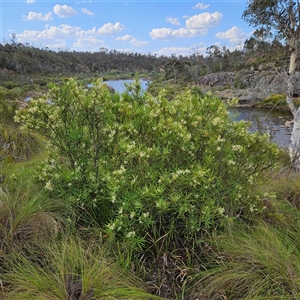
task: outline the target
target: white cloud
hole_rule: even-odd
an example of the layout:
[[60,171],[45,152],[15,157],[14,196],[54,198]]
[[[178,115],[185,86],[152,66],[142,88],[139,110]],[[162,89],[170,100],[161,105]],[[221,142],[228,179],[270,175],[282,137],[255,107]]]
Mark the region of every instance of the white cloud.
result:
[[132,36],[127,34],[128,35],[125,35],[121,37],[116,38],[116,41],[129,41],[132,45],[137,46],[144,46],[148,44],[148,41],[141,41],[137,39]]
[[241,29],[236,26],[233,26],[232,28],[224,32],[218,32],[215,36],[221,39],[229,39],[232,44],[236,45],[242,43],[243,41],[247,36],[245,32]]
[[125,26],[120,23],[121,22],[116,22],[116,24],[108,23],[104,24],[100,29],[99,27],[98,34],[101,35],[112,35],[121,32],[123,29],[124,31]]
[[211,5],[202,3],[198,3],[194,6],[192,7],[195,9],[199,9],[204,10],[206,9]]
[[72,47],[76,49],[89,49],[89,51],[95,51],[99,50],[99,48],[104,46],[104,41],[102,40],[100,40],[92,36],[88,36],[86,37],[82,37],[78,38],[76,42],[72,44]]
[[127,34],[128,35],[125,35],[121,37],[116,38],[117,41],[125,41],[129,40],[133,38],[131,35]]
[[163,56],[161,55],[168,56],[172,56],[170,55],[175,54],[177,56],[181,55],[184,56],[189,56],[191,54],[191,50],[190,48],[176,47],[167,47],[163,48],[158,51],[154,52],[156,54],[159,56]]
[[154,29],[149,33],[152,38],[152,39],[165,40],[169,40],[177,38],[189,38],[197,36],[201,36],[206,35],[208,30],[206,28],[198,29],[192,29],[182,28],[175,30],[169,29],[171,28],[167,28],[163,27],[165,28],[158,28]]
[[82,8],[81,11],[85,14],[90,16],[94,16],[94,13],[85,8]]
[[135,38],[134,38],[132,39],[131,39],[130,43],[135,46],[144,46],[148,44],[148,41],[141,41]]
[[32,4],[36,2],[36,0],[28,0],[26,1],[28,4]]
[[176,18],[168,17],[167,16],[166,21],[174,25],[178,25],[179,27],[180,23],[179,20]]
[[53,12],[61,18],[71,17],[76,15],[77,13],[72,7],[65,5],[60,5],[58,4],[53,7]]
[[50,36],[50,33],[48,29],[42,31],[30,30],[25,30],[20,34],[16,34],[16,36],[19,42],[24,44],[27,43],[37,46],[43,45],[43,46],[55,49],[61,48],[65,48],[66,47],[66,43],[65,39],[64,39],[57,37]]
[[221,22],[222,14],[218,12],[215,12],[211,14],[207,12],[201,14],[190,17],[186,20],[186,27],[174,30],[170,28],[162,27],[164,28],[155,28],[149,33],[152,38],[153,39],[166,40],[170,40],[176,38],[189,38],[197,36],[202,36],[207,34],[209,28],[216,26]]
[[53,20],[53,17],[51,12],[49,12],[44,15],[42,15],[42,13],[33,12],[29,12],[28,15],[29,16],[23,16],[23,20],[27,20],[28,21],[32,20],[47,21]]
[[186,20],[186,28],[190,29],[207,28],[214,27],[218,25],[219,25],[220,22],[223,15],[221,13],[217,12],[211,13],[206,12],[198,15],[195,15]]
[[78,44],[80,40],[85,39],[91,38],[91,34],[87,31],[82,30],[79,26],[72,26],[65,24],[58,26],[52,26],[46,25],[44,30],[40,31],[34,30],[24,30],[23,33],[16,35],[20,43],[29,43],[38,46],[42,45],[46,46],[50,48],[61,48],[66,47],[66,40],[70,39],[74,39]]
[[[29,43],[38,47],[42,45],[46,48],[46,46],[52,49],[65,48],[67,44],[72,45],[73,49],[78,49],[80,50],[87,49],[90,51],[98,51],[100,47],[104,46],[104,41],[98,37],[105,33],[110,34],[115,32],[123,28],[120,23],[115,23],[117,24],[111,26],[106,24],[99,29],[95,27],[85,30],[78,26],[72,26],[67,24],[63,24],[58,26],[51,26],[48,24],[45,25],[44,30],[39,31],[35,30],[24,30],[22,33],[16,34],[16,36],[19,42],[24,44]],[[147,42],[140,41],[132,36],[129,36],[129,42],[133,45],[141,46],[146,44]],[[104,29],[108,29],[105,32]]]

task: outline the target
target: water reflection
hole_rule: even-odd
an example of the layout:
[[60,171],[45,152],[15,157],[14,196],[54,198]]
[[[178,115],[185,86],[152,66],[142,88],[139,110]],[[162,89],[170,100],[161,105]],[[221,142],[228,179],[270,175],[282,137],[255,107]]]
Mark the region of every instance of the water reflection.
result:
[[266,132],[270,134],[272,141],[276,142],[280,148],[287,148],[289,143],[291,131],[292,131],[292,124],[290,123],[293,119],[293,116],[290,111],[286,110],[275,110],[263,108],[238,108],[234,109],[230,109],[231,113],[236,121],[243,120],[251,121],[252,125],[250,130],[253,131]]

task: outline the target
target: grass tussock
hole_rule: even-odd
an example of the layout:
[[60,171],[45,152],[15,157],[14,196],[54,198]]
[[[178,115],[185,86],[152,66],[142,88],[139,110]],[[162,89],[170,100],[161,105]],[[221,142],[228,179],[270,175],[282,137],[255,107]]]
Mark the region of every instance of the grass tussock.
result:
[[20,299],[24,300],[45,299],[69,300],[90,299],[154,299],[157,297],[148,294],[142,288],[141,280],[127,273],[125,274],[122,269],[109,259],[105,249],[98,245],[86,243],[75,237],[64,237],[61,241],[49,244],[43,247],[42,252],[42,259],[31,260],[23,256],[17,255],[12,262],[10,269],[5,275],[5,279],[9,286],[8,291],[4,299],[16,300]]
[[62,223],[61,212],[65,207],[58,201],[49,198],[47,194],[31,181],[17,181],[6,185],[6,188],[0,188],[0,244],[0,248],[4,249],[13,247],[22,244],[22,240],[28,242],[29,240],[40,239],[45,240],[57,234],[61,223]]
[[199,299],[299,299],[300,295],[300,251],[299,228],[299,213],[291,210],[291,214],[286,216],[282,221],[280,225],[272,226],[260,221],[256,226],[251,227],[240,224],[235,224],[234,228],[229,227],[228,232],[218,237],[214,241],[214,245],[215,253],[209,263],[207,271],[199,273],[196,281],[191,290],[191,294]]

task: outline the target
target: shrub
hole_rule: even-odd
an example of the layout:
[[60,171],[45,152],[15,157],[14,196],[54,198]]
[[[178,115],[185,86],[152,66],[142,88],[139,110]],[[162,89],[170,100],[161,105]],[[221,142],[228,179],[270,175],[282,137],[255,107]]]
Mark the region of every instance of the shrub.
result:
[[48,138],[50,155],[38,173],[39,179],[45,182],[45,188],[89,215],[93,215],[101,225],[105,225],[108,234],[114,234],[117,238],[131,241],[132,245],[142,245],[146,241],[156,241],[163,237],[167,244],[185,245],[204,231],[220,227],[224,218],[242,214],[246,219],[257,211],[258,198],[250,196],[253,188],[259,183],[262,171],[272,166],[276,160],[278,152],[277,147],[268,142],[269,136],[256,133],[249,134],[247,122],[234,122],[229,115],[226,105],[210,94],[201,97],[188,90],[174,97],[172,101],[167,100],[163,89],[156,98],[142,90],[137,79],[122,95],[110,93],[105,85],[98,81],[88,90],[71,79],[62,86],[51,86],[48,96],[32,101],[27,108],[18,111],[16,121],[23,122],[27,127],[39,130]]
[[263,105],[272,105],[272,106],[276,105],[278,107],[286,106],[286,95],[284,94],[273,94],[263,100]]

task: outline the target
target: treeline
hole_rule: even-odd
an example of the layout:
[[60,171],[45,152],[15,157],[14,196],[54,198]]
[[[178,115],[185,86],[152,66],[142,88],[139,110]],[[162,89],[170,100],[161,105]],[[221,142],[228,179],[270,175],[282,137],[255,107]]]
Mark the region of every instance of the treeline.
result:
[[262,40],[261,35],[257,34],[246,40],[243,50],[238,50],[230,51],[226,46],[221,47],[214,45],[207,48],[205,56],[200,51],[200,47],[194,47],[191,55],[185,56],[173,54],[170,56],[159,56],[151,54],[132,53],[122,52],[100,48],[98,52],[79,52],[60,49],[57,51],[53,51],[47,48],[43,49],[37,48],[27,44],[16,43],[15,41],[0,45],[0,68],[12,71],[23,75],[42,72],[46,74],[53,73],[73,74],[85,72],[98,73],[102,73],[114,70],[125,72],[165,72],[165,78],[174,80],[195,81],[199,76],[215,72],[232,71],[238,71],[242,69],[281,68],[286,66],[289,58],[289,49],[276,39],[269,41]]

